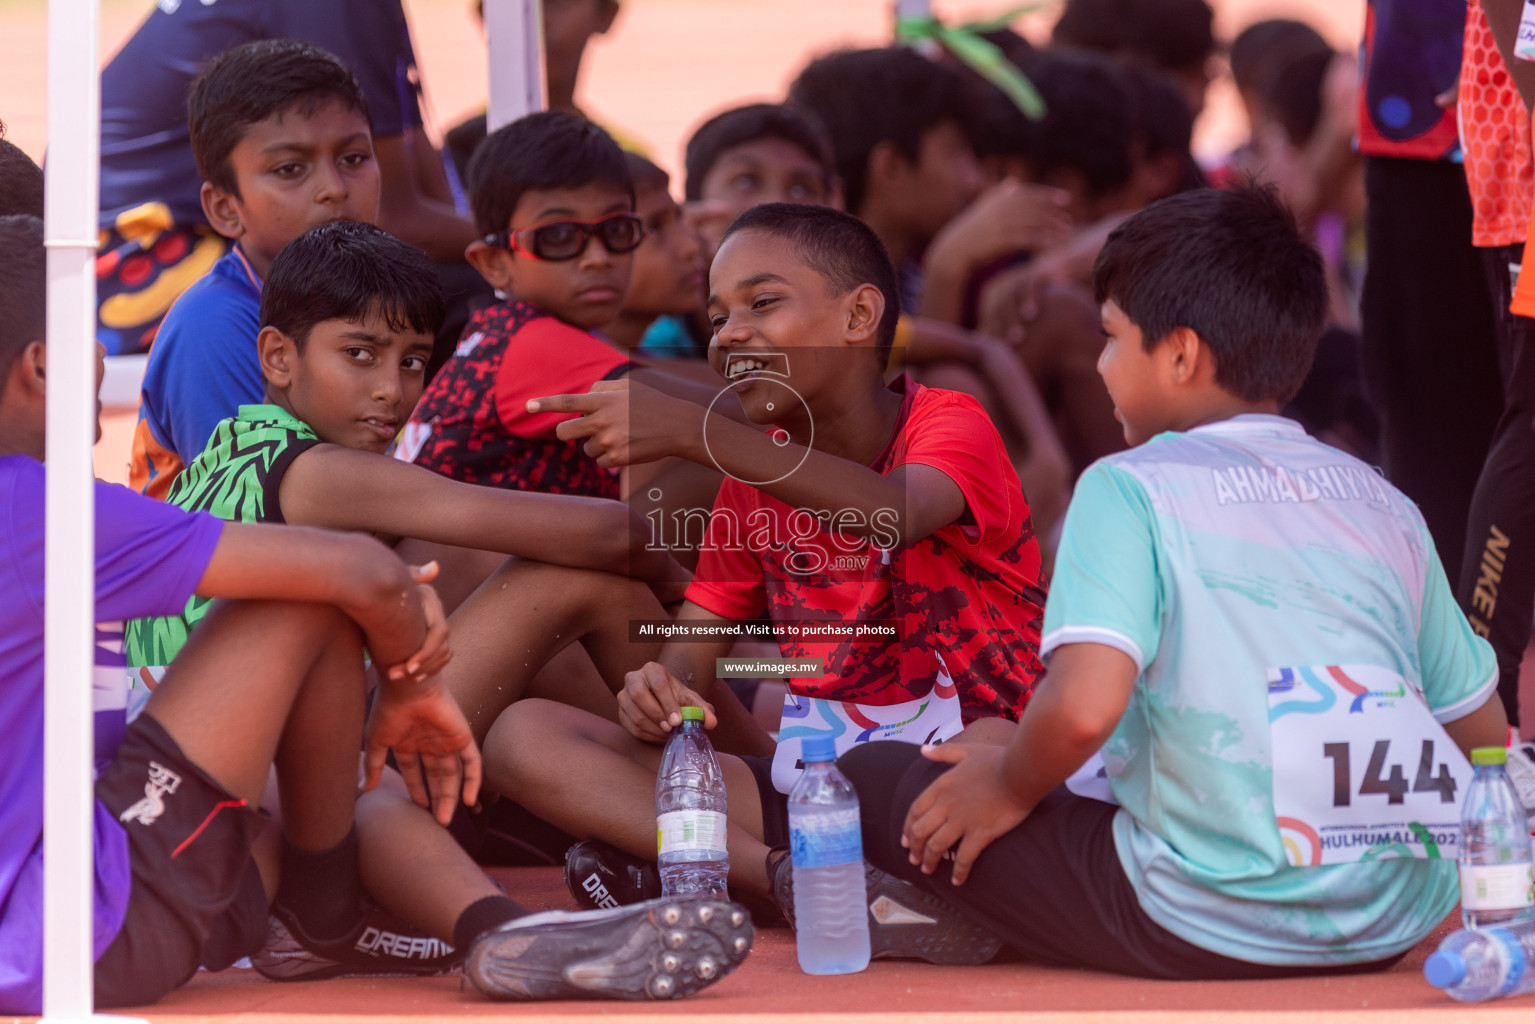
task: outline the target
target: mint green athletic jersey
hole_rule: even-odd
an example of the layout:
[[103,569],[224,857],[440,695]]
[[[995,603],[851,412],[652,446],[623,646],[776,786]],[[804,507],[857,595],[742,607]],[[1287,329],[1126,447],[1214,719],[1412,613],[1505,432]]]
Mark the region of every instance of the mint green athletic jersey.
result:
[[[1100,643],[1124,651],[1140,669],[1127,710],[1102,752],[1118,811],[1113,828],[1121,863],[1148,917],[1191,944],[1235,959],[1274,965],[1362,963],[1386,958],[1416,945],[1453,908],[1459,894],[1453,861],[1406,857],[1293,867],[1276,817],[1269,679],[1285,666],[1374,666],[1406,681],[1438,723],[1454,722],[1496,695],[1497,668],[1488,643],[1473,634],[1454,600],[1420,514],[1410,501],[1362,462],[1310,438],[1296,423],[1277,416],[1246,415],[1179,433],[1164,433],[1135,449],[1098,461],[1079,480],[1067,517],[1045,616],[1042,652],[1047,656],[1067,643]],[[1360,814],[1389,814],[1386,795],[1368,788],[1347,794]],[[1299,715],[1304,742],[1286,751],[1320,754],[1331,735],[1310,735],[1320,717]],[[1391,754],[1413,779],[1417,750]]]
[[[321,441],[309,426],[276,405],[241,405],[236,416],[219,423],[204,450],[177,476],[167,497],[167,503],[189,511],[205,511],[221,519],[238,522],[283,522],[277,495],[282,476],[295,457]],[[185,643],[190,632],[205,615],[212,599],[194,595],[180,616],[134,620],[127,626],[125,642],[129,668],[168,666]]]

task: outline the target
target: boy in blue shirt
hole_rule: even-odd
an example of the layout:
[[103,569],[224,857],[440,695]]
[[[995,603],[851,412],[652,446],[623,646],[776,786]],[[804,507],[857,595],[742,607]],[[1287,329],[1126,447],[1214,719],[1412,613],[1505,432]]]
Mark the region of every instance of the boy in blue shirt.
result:
[[291,40],[311,44],[335,55],[354,74],[367,101],[382,181],[382,216],[390,230],[427,251],[435,261],[461,264],[463,247],[471,238],[469,223],[455,214],[449,181],[422,126],[419,75],[405,12],[399,0],[220,0],[216,3],[159,2],[102,72],[101,247],[98,256],[98,338],[112,355],[147,349],[170,304],[223,254],[229,244],[206,226],[198,192],[206,177],[189,148],[186,100],[194,77],[215,55],[255,41]]
[[[1031,959],[1161,978],[1246,978],[1381,969],[1421,941],[1457,902],[1458,801],[1470,776],[1462,751],[1506,740],[1493,654],[1459,613],[1417,508],[1365,464],[1316,441],[1276,412],[1304,380],[1326,315],[1323,264],[1270,189],[1184,193],[1149,206],[1113,232],[1094,269],[1106,342],[1099,366],[1132,450],[1100,460],[1081,477],[1067,518],[1043,629],[1049,673],[1006,744],[915,748],[875,743],[842,759],[861,796],[866,854],[875,865],[941,894]],[[1078,772],[1101,747],[1103,768]],[[1120,806],[1074,794],[1092,790]]]
[[357,80],[336,57],[308,43],[274,39],[247,44],[217,56],[192,85],[187,105],[192,147],[202,179],[202,211],[215,230],[234,243],[205,276],[187,289],[164,317],[146,367],[130,465],[130,486],[162,500],[184,465],[201,451],[216,425],[244,404],[260,402],[264,389],[255,346],[262,283],[275,256],[288,242],[316,224],[342,219],[376,222],[379,213],[381,184],[369,123],[369,108]]
[[[190,978],[200,964],[216,970],[282,942],[290,977],[342,972],[430,973],[466,953],[466,975],[479,991],[497,998],[666,998],[685,995],[729,971],[750,947],[744,912],[725,904],[663,902],[617,915],[529,915],[486,878],[423,808],[445,823],[460,799],[476,800],[481,760],[464,717],[436,674],[451,656],[440,606],[421,577],[371,538],[312,529],[224,522],[147,500],[121,487],[94,485],[96,614],[93,699],[96,778],[93,824],[95,1002],[102,1007],[151,1003]],[[36,217],[12,216],[0,218],[0,465],[0,721],[11,755],[0,766],[0,1014],[37,1014],[42,995],[44,535],[64,524],[45,521],[44,231]],[[122,619],[178,611],[193,594],[220,599],[165,673],[141,715],[127,724]],[[385,791],[357,800],[359,756],[366,739],[368,788],[378,783],[387,750],[393,749],[417,808]],[[258,806],[274,766],[282,801],[281,835]],[[420,924],[407,934],[368,908],[364,891]],[[381,670],[371,718],[365,721],[364,646]],[[268,905],[273,899],[293,911],[294,929],[268,931]]]

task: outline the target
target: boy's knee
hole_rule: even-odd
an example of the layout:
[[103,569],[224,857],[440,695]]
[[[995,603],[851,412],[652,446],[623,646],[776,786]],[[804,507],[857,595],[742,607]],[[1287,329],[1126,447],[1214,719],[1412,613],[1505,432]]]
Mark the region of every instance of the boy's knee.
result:
[[510,706],[497,718],[487,735],[482,749],[487,771],[500,789],[540,782],[563,772],[566,754],[575,747],[596,740],[591,736],[585,720],[604,725],[612,725],[588,713],[555,701],[539,698],[523,698]]

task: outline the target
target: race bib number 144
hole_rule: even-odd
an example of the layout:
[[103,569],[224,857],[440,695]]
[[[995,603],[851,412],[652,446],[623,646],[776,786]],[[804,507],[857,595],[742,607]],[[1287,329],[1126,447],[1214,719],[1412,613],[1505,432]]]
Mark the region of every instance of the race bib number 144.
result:
[[1395,672],[1376,665],[1282,667],[1269,670],[1268,689],[1273,757],[1273,788],[1275,815],[1288,860],[1295,866],[1328,865],[1391,857],[1455,859],[1459,842],[1459,806],[1473,771],[1463,754],[1433,717],[1420,693]]

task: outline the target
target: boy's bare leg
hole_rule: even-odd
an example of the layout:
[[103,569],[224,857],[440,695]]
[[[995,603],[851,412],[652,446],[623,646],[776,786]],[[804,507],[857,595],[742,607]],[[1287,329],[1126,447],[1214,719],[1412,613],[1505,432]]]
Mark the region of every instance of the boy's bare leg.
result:
[[503,553],[460,547],[412,538],[404,538],[395,547],[395,552],[407,565],[424,565],[435,560],[440,569],[433,583],[446,614],[450,615],[494,572],[506,561],[507,556]]
[[351,828],[364,714],[361,636],[353,622],[332,606],[258,601],[216,602],[170,667],[144,710],[164,727],[188,758],[232,794],[258,807],[271,765],[280,765],[285,834],[292,844],[311,850],[335,845]]
[[[531,678],[558,652],[576,642],[581,645],[610,689],[621,686],[624,673],[658,657],[662,639],[630,642],[629,619],[661,619],[667,617],[647,585],[621,576],[510,558],[450,617],[454,656],[440,677],[461,706],[477,741],[482,744],[492,724],[505,708],[526,695]],[[590,702],[595,698],[583,689],[571,696],[578,702]]]
[[412,803],[399,776],[387,771],[377,789],[360,795],[356,805],[360,866],[363,883],[375,900],[395,914],[419,928],[446,941],[456,942],[455,929],[464,910],[481,900],[503,896],[499,889],[454,840],[450,832],[437,824],[428,812]]
[[[640,742],[619,726],[561,704],[529,698],[508,709],[490,731],[484,746],[487,784],[516,799],[536,815],[581,838],[601,839],[637,857],[653,860],[656,856],[654,793],[663,749]],[[754,774],[738,757],[720,753],[719,759],[729,794],[729,884],[764,894],[770,890],[765,864],[768,850],[763,841],[763,815]]]

